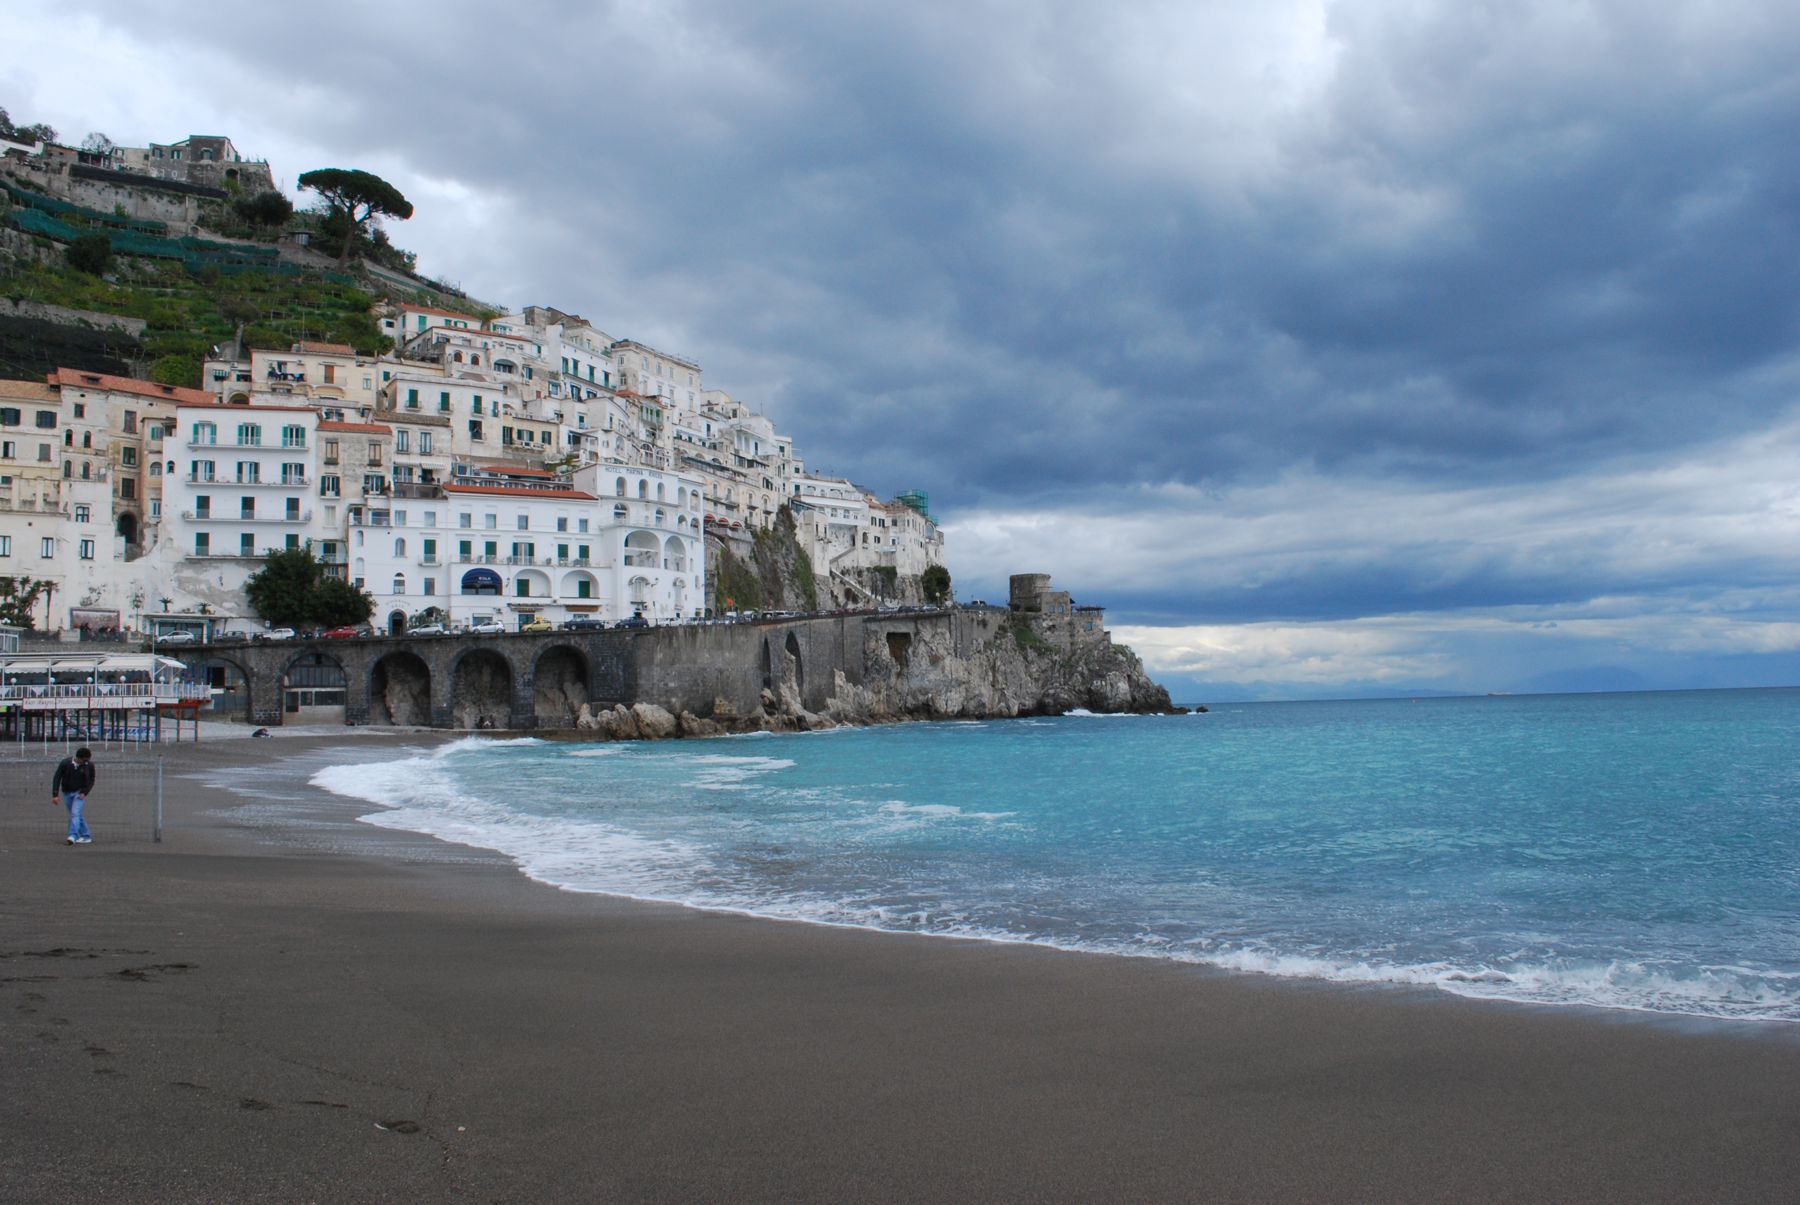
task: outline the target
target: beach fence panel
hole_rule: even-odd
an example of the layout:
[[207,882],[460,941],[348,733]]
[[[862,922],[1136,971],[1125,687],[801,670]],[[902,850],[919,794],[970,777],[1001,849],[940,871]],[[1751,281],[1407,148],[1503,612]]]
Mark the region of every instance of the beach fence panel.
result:
[[[157,843],[163,839],[163,761],[156,757],[107,757],[95,749],[96,784],[82,811],[95,845],[126,843]],[[0,841],[13,846],[27,842],[63,843],[67,835],[68,815],[59,802],[51,803],[51,786],[57,765],[67,755],[59,750],[41,757],[0,758]]]

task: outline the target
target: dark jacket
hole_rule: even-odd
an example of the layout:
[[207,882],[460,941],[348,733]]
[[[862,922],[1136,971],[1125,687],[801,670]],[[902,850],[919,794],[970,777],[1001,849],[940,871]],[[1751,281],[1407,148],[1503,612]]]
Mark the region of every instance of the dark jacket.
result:
[[59,763],[53,778],[52,788],[53,794],[79,793],[85,795],[91,791],[96,781],[96,768],[91,760],[84,765],[71,756]]

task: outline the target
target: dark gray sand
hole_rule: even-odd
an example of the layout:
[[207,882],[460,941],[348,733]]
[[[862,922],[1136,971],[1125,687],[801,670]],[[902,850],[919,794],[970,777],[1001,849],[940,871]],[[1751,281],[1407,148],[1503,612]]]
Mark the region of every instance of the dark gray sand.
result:
[[[170,748],[169,840],[69,848],[40,834],[0,828],[0,1200],[21,1201],[1572,1200],[1795,1200],[1800,1181],[1800,1026],[1701,1026],[1463,1001],[1426,991],[1348,990],[1027,948],[773,923],[547,890],[495,858],[344,822],[354,811],[295,788],[333,743],[293,739]],[[271,813],[183,775],[300,758],[256,788],[288,799]],[[365,760],[407,740],[336,741]]]

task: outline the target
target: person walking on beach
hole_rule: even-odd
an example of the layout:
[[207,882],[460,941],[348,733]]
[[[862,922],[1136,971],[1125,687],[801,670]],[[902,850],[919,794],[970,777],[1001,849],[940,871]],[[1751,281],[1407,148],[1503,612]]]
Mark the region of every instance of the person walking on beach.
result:
[[78,749],[72,758],[66,758],[57,766],[52,783],[53,803],[59,803],[68,809],[69,821],[67,845],[91,843],[91,836],[83,815],[86,797],[96,782],[96,771],[90,751],[86,746]]

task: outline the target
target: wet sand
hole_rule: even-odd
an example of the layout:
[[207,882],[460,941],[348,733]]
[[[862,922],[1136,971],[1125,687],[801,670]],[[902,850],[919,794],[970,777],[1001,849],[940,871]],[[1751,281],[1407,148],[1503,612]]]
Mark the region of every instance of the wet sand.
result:
[[[355,807],[300,785],[318,764],[380,757],[439,738],[358,735],[168,747],[167,841],[68,846],[0,825],[0,1199],[11,1201],[378,1201],[1710,1200],[1793,1200],[1800,1184],[1800,1026],[1697,1024],[1464,1001],[1422,990],[1343,989],[1020,947],[783,924],[562,892],[531,883],[497,857],[354,823]],[[256,802],[193,778],[276,762],[277,772],[244,771]]]

